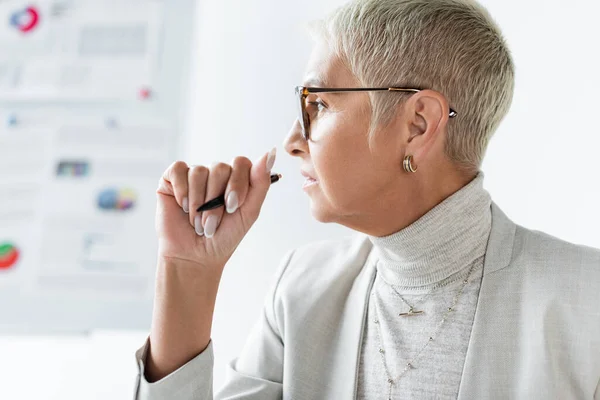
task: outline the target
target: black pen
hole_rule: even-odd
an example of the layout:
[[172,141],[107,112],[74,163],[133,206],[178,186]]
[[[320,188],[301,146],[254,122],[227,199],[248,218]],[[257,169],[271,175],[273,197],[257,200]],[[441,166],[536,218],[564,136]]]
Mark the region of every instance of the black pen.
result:
[[[225,205],[225,196],[224,194],[220,196],[207,202],[198,208],[196,212],[201,212],[211,210]],[[271,184],[278,182],[282,178],[282,174],[273,174],[270,176]]]

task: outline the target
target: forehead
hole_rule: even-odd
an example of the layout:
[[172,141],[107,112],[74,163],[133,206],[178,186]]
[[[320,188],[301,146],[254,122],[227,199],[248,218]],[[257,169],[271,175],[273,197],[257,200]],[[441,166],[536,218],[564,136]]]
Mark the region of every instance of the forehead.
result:
[[356,83],[354,76],[346,67],[339,57],[333,52],[328,44],[324,41],[319,41],[314,46],[307,64],[303,85],[306,86],[335,88],[338,87],[350,87]]

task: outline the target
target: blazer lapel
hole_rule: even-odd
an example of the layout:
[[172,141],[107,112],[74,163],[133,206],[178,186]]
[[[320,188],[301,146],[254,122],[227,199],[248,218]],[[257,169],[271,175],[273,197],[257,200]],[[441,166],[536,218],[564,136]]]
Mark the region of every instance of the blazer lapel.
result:
[[[343,312],[342,325],[339,331],[339,338],[333,351],[333,364],[336,369],[331,385],[328,389],[328,398],[345,399],[355,399],[358,367],[363,335],[368,299],[375,277],[376,252],[371,249],[365,265],[357,277],[351,289]],[[491,206],[492,216],[492,225],[485,258],[482,284],[468,348],[458,396],[458,400],[469,400],[473,399],[474,388],[481,384],[477,369],[481,361],[477,352],[472,349],[476,347],[485,346],[486,337],[480,333],[486,311],[484,303],[480,299],[486,296],[485,276],[507,266],[511,259],[516,226],[493,201]]]
[[486,333],[485,324],[489,323],[490,290],[486,282],[486,276],[509,265],[512,257],[516,228],[516,224],[508,218],[496,204],[492,201],[492,225],[484,262],[482,281],[469,344],[464,365],[458,396],[458,400],[470,400],[476,398],[481,391],[481,385],[489,385],[489,374],[483,376],[482,371],[483,363],[488,364],[494,361],[486,359],[480,350],[488,347],[490,338]]
[[375,279],[375,252],[371,249],[364,266],[356,278],[350,291],[343,311],[342,324],[339,331],[339,338],[333,351],[333,364],[336,370],[333,374],[333,379],[326,398],[337,399],[354,399],[357,380],[357,373],[367,308],[368,297]]

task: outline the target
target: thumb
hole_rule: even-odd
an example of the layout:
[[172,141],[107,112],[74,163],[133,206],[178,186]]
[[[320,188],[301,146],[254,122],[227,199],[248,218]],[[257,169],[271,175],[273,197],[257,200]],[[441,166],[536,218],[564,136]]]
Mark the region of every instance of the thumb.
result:
[[247,197],[243,207],[244,211],[257,218],[271,184],[270,176],[271,170],[274,164],[276,156],[276,148],[274,148],[266,154],[257,162],[252,167],[250,173],[250,185]]

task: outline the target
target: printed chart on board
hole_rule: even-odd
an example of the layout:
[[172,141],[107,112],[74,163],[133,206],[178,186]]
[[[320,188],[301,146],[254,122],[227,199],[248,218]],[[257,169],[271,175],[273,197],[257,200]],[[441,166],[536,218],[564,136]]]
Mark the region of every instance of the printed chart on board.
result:
[[136,96],[149,96],[153,70],[156,65],[161,27],[162,2],[152,1],[75,1],[50,1],[34,3],[12,0],[0,2],[0,99],[29,101],[34,100],[123,100]]
[[155,190],[162,171],[174,159],[181,128],[180,112],[185,84],[185,61],[189,59],[193,0],[170,0],[168,6],[162,0],[57,0],[35,1],[0,0],[0,304],[0,328],[43,330],[143,327],[151,305],[156,249],[154,225]]

